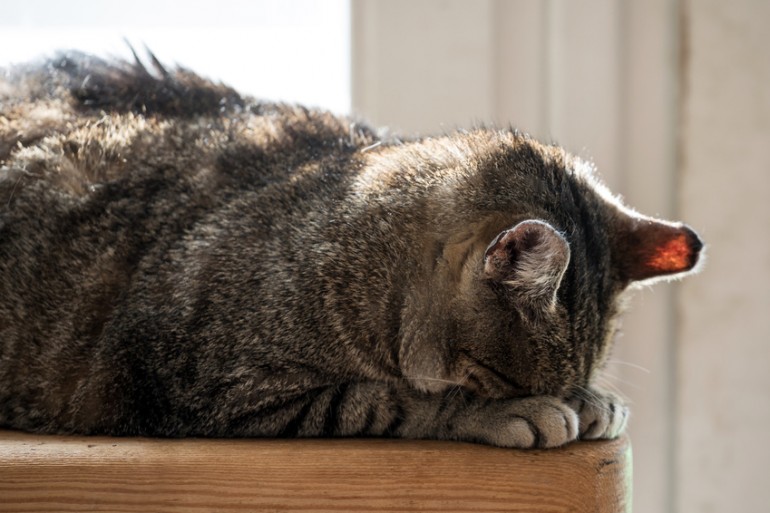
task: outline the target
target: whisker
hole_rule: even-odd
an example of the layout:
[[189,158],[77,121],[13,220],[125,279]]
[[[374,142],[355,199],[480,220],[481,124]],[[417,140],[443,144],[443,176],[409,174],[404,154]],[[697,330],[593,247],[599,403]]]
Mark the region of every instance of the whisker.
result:
[[454,385],[458,385],[462,384],[456,381],[439,378],[428,377],[410,376],[406,376],[402,378],[406,380],[419,381],[432,381],[446,383]]
[[21,175],[16,182],[15,182],[7,201],[6,207],[10,207],[12,199],[16,192],[17,188],[21,182],[23,177]]
[[590,389],[577,385],[576,387],[579,393],[578,396],[586,402],[599,409],[603,410],[608,411],[607,407],[603,403],[598,395]]
[[613,391],[618,392],[619,394],[620,389],[617,384],[619,383],[640,391],[645,388],[631,381],[626,380],[614,375],[606,374],[606,373],[598,379],[602,379],[604,384],[613,387]]
[[446,392],[446,399],[451,400],[461,391],[471,374],[467,373],[460,381],[456,381],[432,377],[410,376],[406,376],[401,379],[412,381],[427,381],[443,383],[451,385]]
[[467,381],[471,374],[469,371],[460,381],[455,383],[455,385],[447,394],[446,398],[450,400],[454,398],[458,394],[459,394],[463,386]]
[[[601,381],[601,386],[605,387],[607,390],[612,392],[625,402],[624,403],[628,404],[632,404],[632,402],[622,389],[621,389],[614,383],[605,378]],[[637,387],[632,384],[628,385],[641,389],[641,387]]]
[[643,366],[632,363],[620,360],[608,360],[607,363],[612,364],[624,365],[631,368],[641,371],[650,375],[651,371]]

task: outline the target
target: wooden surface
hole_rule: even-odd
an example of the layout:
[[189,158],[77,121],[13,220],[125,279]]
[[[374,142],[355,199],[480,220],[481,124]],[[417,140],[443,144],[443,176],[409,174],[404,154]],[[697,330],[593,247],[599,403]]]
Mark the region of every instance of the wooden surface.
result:
[[27,512],[58,511],[168,512],[227,511],[434,511],[447,512],[490,511],[615,513],[630,510],[631,450],[626,439],[609,442],[581,442],[550,451],[517,451],[464,443],[368,439],[306,440],[166,440],[123,438],[39,436],[0,430],[0,511]]

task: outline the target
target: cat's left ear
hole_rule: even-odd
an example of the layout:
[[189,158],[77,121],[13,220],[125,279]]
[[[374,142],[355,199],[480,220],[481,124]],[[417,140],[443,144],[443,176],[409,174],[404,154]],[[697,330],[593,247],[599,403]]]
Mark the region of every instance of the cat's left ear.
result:
[[560,233],[547,223],[539,220],[526,220],[500,233],[487,248],[484,258],[484,272],[487,278],[504,284],[520,293],[522,298],[530,302],[544,304],[549,307],[555,303],[557,291],[570,260],[570,251],[568,243]]

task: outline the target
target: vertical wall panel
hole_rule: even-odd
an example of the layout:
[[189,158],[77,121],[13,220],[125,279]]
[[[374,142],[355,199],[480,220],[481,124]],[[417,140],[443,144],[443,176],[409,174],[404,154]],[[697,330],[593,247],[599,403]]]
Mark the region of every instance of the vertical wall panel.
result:
[[679,452],[677,476],[680,487],[677,502],[679,513],[720,512],[765,513],[770,507],[769,473],[770,447],[766,440],[770,429],[770,257],[770,90],[770,33],[766,27],[770,16],[770,2],[746,0],[692,0],[685,2],[686,44],[683,139],[682,205],[684,216],[694,224],[711,244],[705,273],[697,279],[684,283],[678,306],[682,314],[681,335],[678,448]]
[[492,27],[495,34],[495,62],[493,68],[496,75],[495,106],[495,121],[503,125],[511,125],[542,140],[551,136],[547,120],[549,94],[548,87],[548,56],[547,3],[528,0],[496,0],[494,18]]
[[[674,202],[677,165],[676,155],[678,107],[678,23],[676,2],[671,0],[646,0],[642,2],[625,2],[621,22],[624,50],[621,67],[623,77],[619,110],[621,114],[622,152],[622,192],[628,204],[642,212],[667,218],[675,218],[677,214]],[[675,334],[673,328],[675,316],[672,294],[675,284],[658,284],[637,293],[624,320],[624,334],[617,343],[616,358],[626,363],[619,366],[623,371],[621,386],[632,406],[632,417],[629,429],[635,449],[634,510],[641,513],[674,512],[671,508],[675,486],[672,477],[676,455],[673,436],[675,418]]]
[[620,124],[620,62],[623,45],[620,32],[620,3],[613,0],[585,0],[578,2],[567,0],[548,0],[548,69],[548,135],[574,153],[595,161],[604,179],[612,189],[617,190],[621,182],[620,153],[621,141]]
[[353,3],[353,108],[377,124],[387,125],[404,132],[435,133],[492,119],[494,112],[493,60],[492,0],[468,2],[461,0],[391,0],[387,1],[361,0]]

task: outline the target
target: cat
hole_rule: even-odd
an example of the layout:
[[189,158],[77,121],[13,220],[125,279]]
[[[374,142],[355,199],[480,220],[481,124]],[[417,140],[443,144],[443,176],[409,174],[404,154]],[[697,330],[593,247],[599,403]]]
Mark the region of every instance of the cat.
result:
[[609,354],[628,290],[656,280],[680,277],[697,270],[703,243],[689,226],[646,217],[626,207],[597,180],[592,166],[555,145],[543,144],[513,129],[481,128],[432,137],[398,138],[356,120],[300,106],[258,101],[182,68],[168,70],[151,55],[152,63],[111,61],[72,52],[42,62],[11,67],[0,81],[0,426],[34,432],[179,437],[290,437],[375,436],[456,440],[519,448],[556,447],[574,440],[618,437],[627,422],[628,409],[617,396],[593,385]]

